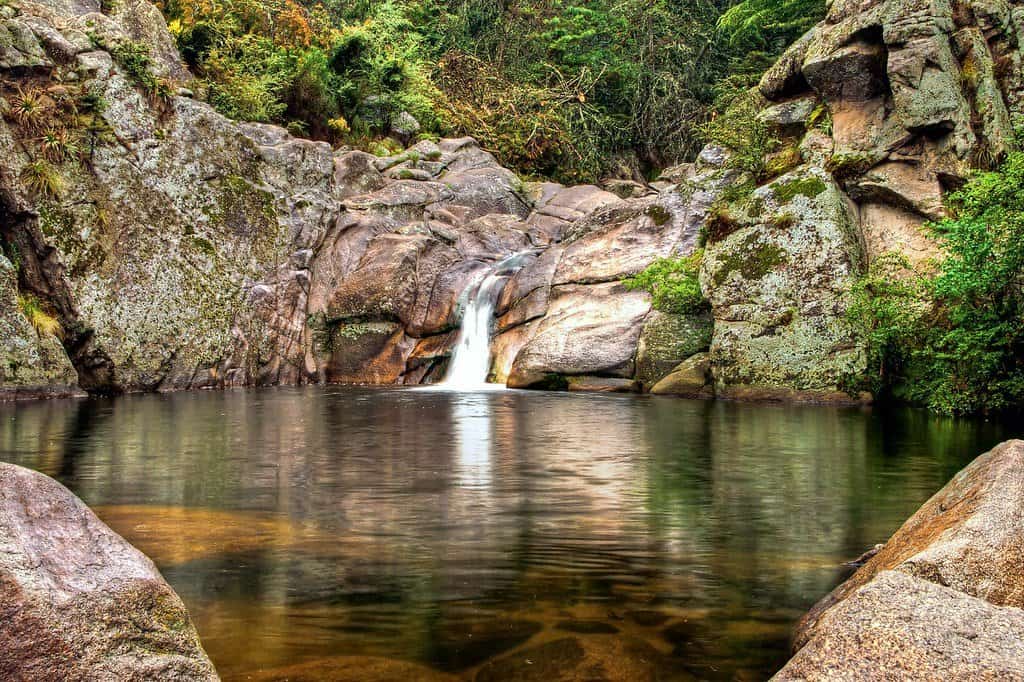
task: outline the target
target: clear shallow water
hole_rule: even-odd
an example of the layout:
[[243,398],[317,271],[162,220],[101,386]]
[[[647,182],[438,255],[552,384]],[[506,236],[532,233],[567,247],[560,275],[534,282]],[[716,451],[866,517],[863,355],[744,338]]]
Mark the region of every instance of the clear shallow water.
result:
[[[635,670],[650,670],[657,679],[765,679],[785,661],[790,629],[802,612],[846,575],[841,563],[882,541],[971,458],[1018,431],[1000,424],[937,418],[922,412],[751,405],[634,397],[506,391],[468,394],[404,389],[303,388],[133,396],[109,400],[56,401],[0,406],[0,459],[37,469],[64,482],[114,528],[151,556],[188,606],[209,653],[226,680],[259,679],[260,672],[306,662],[360,679],[381,667],[380,657],[416,663],[466,679],[549,679],[575,659],[594,657],[593,678],[635,678]],[[529,667],[501,667],[509,660],[530,661]]]

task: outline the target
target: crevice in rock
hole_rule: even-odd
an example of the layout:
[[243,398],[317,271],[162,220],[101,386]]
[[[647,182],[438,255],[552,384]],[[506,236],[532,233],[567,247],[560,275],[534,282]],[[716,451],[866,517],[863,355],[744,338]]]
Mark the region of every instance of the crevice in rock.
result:
[[36,297],[51,308],[61,325],[63,332],[61,341],[67,355],[78,374],[79,386],[91,394],[115,394],[121,392],[121,387],[117,384],[113,362],[103,350],[93,344],[94,332],[81,321],[74,307],[71,294],[63,278],[64,266],[59,262],[56,250],[45,242],[38,225],[38,216],[12,190],[13,183],[10,178],[0,176],[0,236],[6,253],[18,266],[18,285],[20,290]]

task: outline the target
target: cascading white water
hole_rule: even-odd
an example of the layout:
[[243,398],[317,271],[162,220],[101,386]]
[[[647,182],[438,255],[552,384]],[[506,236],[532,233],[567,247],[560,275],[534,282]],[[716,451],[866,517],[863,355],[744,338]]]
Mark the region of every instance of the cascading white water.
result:
[[469,290],[469,294],[458,338],[442,386],[459,390],[493,388],[497,385],[486,383],[491,363],[490,342],[495,307],[502,290],[510,275],[521,267],[526,254],[516,254],[500,262]]

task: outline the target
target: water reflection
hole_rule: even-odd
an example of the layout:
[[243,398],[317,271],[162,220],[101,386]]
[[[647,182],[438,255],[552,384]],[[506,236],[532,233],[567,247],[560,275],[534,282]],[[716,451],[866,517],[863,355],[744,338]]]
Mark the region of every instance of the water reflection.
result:
[[366,672],[391,658],[466,678],[517,675],[506,656],[516,650],[547,657],[548,672],[579,656],[594,666],[620,661],[627,680],[640,659],[658,667],[660,678],[763,678],[784,660],[789,628],[802,611],[843,577],[840,563],[883,539],[970,458],[1012,433],[998,424],[940,419],[921,413],[731,404],[568,394],[310,388],[126,397],[107,401],[64,401],[0,407],[0,459],[33,467],[61,479],[119,531],[151,555],[188,604],[209,652],[227,680],[298,663],[322,676],[328,666],[354,666],[352,656],[368,657]]
[[458,453],[456,473],[458,486],[488,488],[491,482],[491,457],[492,407],[486,395],[471,393],[459,394],[453,394],[452,419],[456,432],[456,444]]

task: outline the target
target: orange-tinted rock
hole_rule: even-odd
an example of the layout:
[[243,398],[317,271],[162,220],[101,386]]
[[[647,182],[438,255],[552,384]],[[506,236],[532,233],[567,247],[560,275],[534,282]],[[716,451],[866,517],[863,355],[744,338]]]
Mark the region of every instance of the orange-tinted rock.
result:
[[1014,440],[1002,444],[981,456],[959,473],[916,512],[864,566],[820,602],[800,621],[795,640],[798,647],[814,637],[819,622],[828,611],[882,571],[895,570],[928,580],[999,605],[1024,607],[1024,456],[1024,441]]
[[641,682],[667,679],[680,680],[692,679],[688,674],[667,667],[662,655],[646,643],[626,636],[601,634],[557,639],[522,650],[488,663],[479,670],[475,678],[476,682],[493,682],[513,680],[520,682],[548,682],[556,680],[563,682]]
[[245,679],[255,682],[431,682],[454,682],[457,678],[414,663],[392,659],[366,656],[340,656],[315,660],[295,665],[270,670],[253,672],[246,675]]

